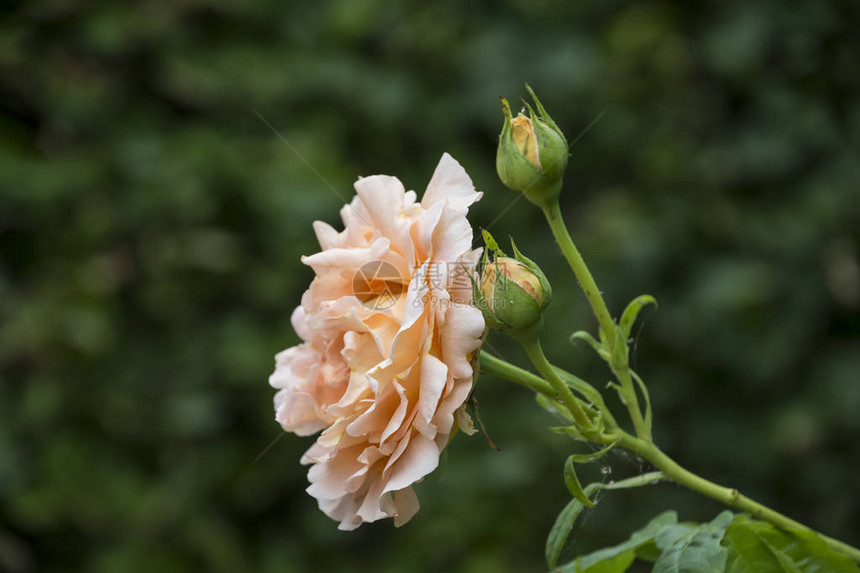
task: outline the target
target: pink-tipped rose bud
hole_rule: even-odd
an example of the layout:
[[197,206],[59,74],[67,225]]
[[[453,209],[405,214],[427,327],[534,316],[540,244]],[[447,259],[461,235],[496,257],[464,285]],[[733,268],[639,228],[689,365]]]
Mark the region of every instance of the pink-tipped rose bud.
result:
[[551,299],[551,287],[544,274],[535,263],[521,254],[513,244],[515,258],[499,256],[485,262],[480,281],[480,291],[475,297],[481,306],[487,325],[491,328],[507,331],[525,328],[537,323]]

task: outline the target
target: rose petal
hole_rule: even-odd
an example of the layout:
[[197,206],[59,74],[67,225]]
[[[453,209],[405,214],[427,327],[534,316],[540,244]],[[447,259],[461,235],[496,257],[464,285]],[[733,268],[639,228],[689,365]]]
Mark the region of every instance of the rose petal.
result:
[[438,467],[440,451],[435,442],[418,433],[413,433],[408,445],[403,454],[390,469],[390,474],[383,492],[396,491],[402,489],[418,481]]
[[444,153],[427,187],[421,204],[426,208],[436,203],[445,201],[453,208],[459,211],[465,211],[467,207],[481,198],[482,194],[476,191],[471,179],[461,165],[452,157],[448,153]]

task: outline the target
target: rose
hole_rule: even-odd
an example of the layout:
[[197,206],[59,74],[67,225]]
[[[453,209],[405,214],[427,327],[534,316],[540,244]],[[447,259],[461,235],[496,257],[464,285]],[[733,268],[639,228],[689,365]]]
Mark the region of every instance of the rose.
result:
[[[320,508],[347,530],[384,517],[394,517],[396,526],[407,522],[419,508],[412,486],[437,467],[440,453],[458,428],[471,432],[471,422],[463,406],[471,390],[474,374],[471,362],[480,347],[485,324],[481,312],[472,305],[472,286],[461,270],[474,268],[480,251],[471,249],[472,229],[466,218],[468,207],[481,197],[463,169],[448,153],[443,155],[420,202],[393,176],[371,176],[355,182],[356,198],[340,212],[345,228],[341,233],[321,221],[313,223],[322,251],[303,259],[317,274],[291,319],[302,343],[278,354],[270,384],[279,390],[275,397],[276,418],[285,430],[304,436],[323,431],[301,461],[310,465],[308,492],[318,499]],[[383,268],[397,270],[369,276],[358,271]],[[360,275],[360,297],[354,290]]]
[[569,148],[564,134],[550,116],[528,84],[526,87],[537,108],[537,113],[528,102],[522,100],[529,113],[528,117],[522,113],[513,118],[508,102],[505,98],[501,98],[504,122],[500,136],[496,159],[497,172],[502,182],[511,189],[523,192],[527,199],[543,208],[553,203],[560,194],[563,174],[568,163]]
[[537,324],[551,299],[551,287],[541,269],[532,261],[516,251],[516,258],[500,257],[485,263],[480,281],[479,306],[483,312],[486,323],[491,328],[507,331],[513,331]]

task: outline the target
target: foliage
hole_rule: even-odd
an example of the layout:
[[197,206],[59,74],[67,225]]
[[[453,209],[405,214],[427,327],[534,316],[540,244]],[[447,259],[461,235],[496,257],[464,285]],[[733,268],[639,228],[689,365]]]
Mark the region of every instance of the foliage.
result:
[[[0,9],[0,571],[106,571],[450,571],[537,571],[550,517],[569,497],[553,461],[569,453],[569,440],[546,441],[545,416],[519,388],[485,377],[477,387],[483,420],[502,453],[491,451],[480,437],[455,439],[445,467],[418,488],[423,512],[401,531],[384,523],[341,534],[303,492],[306,477],[296,461],[309,441],[282,435],[272,419],[270,373],[275,352],[296,342],[288,317],[312,275],[298,258],[315,250],[311,221],[334,222],[356,176],[390,172],[418,188],[446,149],[463,163],[485,195],[473,221],[500,236],[511,234],[553,279],[568,272],[539,228],[541,213],[498,184],[493,161],[501,122],[496,98],[534,86],[573,145],[562,205],[614,314],[641,291],[660,300],[660,311],[642,310],[647,329],[631,333],[645,360],[631,365],[650,381],[657,444],[703,475],[739,488],[824,532],[849,541],[860,539],[860,493],[856,489],[860,400],[860,280],[857,191],[860,174],[860,44],[851,3],[835,1],[700,3],[510,1],[494,6],[456,2],[254,1],[119,2],[67,0],[10,1]],[[708,520],[719,507],[682,490],[661,486],[633,499],[619,490],[600,506],[561,561],[611,543],[622,528],[670,507],[693,520]],[[588,380],[609,379],[605,365],[583,344],[571,351],[565,333],[594,326],[586,305],[574,289],[556,289],[546,322],[547,355]],[[593,470],[628,476],[644,469],[616,449]],[[491,337],[493,348],[516,357],[511,345]]]
[[784,531],[764,522],[756,521],[745,515],[724,511],[709,523],[678,523],[676,512],[669,510],[657,516],[622,543],[582,556],[567,564],[552,570],[557,573],[624,573],[636,559],[653,563],[652,573],[779,573],[856,572],[860,570],[848,557],[831,549],[813,532],[799,529]]
[[[617,482],[608,483],[596,482],[588,485],[583,491],[576,482],[577,493],[571,492],[575,498],[569,502],[558,516],[551,530],[546,543],[546,561],[550,568],[555,567],[562,550],[568,538],[576,520],[586,507],[594,507],[594,502],[590,501],[590,496],[601,490],[616,490],[642,486],[657,482],[663,477],[657,472],[653,474],[646,474]],[[566,479],[571,471],[572,464],[569,458],[565,466]],[[618,554],[607,555],[601,559],[615,558]],[[662,524],[661,517],[654,519]]]

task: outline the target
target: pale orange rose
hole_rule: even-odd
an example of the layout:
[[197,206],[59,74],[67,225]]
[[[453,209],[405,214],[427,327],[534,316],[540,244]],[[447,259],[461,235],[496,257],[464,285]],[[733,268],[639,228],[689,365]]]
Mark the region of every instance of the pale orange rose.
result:
[[313,226],[323,251],[302,259],[317,274],[292,317],[293,327],[304,342],[278,354],[270,384],[279,390],[275,397],[276,418],[285,430],[304,436],[323,430],[301,461],[310,465],[308,493],[317,498],[320,508],[347,530],[386,517],[394,517],[395,526],[404,524],[420,507],[411,486],[436,468],[441,452],[457,428],[473,431],[463,406],[472,388],[474,374],[471,361],[480,346],[485,324],[481,312],[472,305],[472,287],[462,268],[473,269],[480,251],[471,249],[472,229],[466,218],[468,207],[481,197],[460,164],[446,153],[439,162],[421,202],[393,176],[362,177],[354,184],[358,195],[340,212],[345,228],[341,233],[319,220]]

